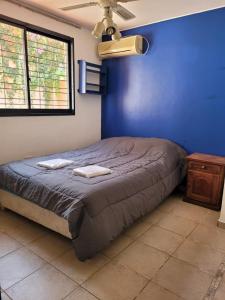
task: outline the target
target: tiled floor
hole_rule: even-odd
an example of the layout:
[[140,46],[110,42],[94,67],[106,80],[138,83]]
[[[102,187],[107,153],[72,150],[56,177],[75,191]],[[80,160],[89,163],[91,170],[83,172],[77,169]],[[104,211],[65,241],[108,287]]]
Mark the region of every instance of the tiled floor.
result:
[[63,237],[8,211],[0,211],[0,283],[3,290],[3,300],[55,300],[59,299],[74,300],[180,300],[225,300],[225,255],[225,230],[217,228],[216,223],[220,213],[182,202],[181,196],[173,195],[152,213],[139,221],[94,258],[83,263],[77,260],[69,240]]

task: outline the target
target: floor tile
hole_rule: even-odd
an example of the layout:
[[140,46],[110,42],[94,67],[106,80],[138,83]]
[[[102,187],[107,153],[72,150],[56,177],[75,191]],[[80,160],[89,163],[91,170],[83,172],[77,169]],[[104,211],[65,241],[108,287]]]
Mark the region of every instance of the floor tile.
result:
[[[3,300],[28,300],[32,299],[49,300],[134,300],[196,300],[200,300],[206,293],[211,283],[212,276],[218,269],[221,262],[225,260],[225,231],[216,227],[217,219],[220,213],[197,206],[183,202],[181,196],[173,195],[154,211],[136,223],[99,254],[92,259],[81,263],[76,257],[70,241],[18,215],[8,211],[0,212],[0,283],[6,289]],[[214,300],[224,300],[225,288],[225,279],[217,290]],[[167,260],[170,253],[174,256]],[[51,265],[47,264],[45,260],[50,261]],[[153,282],[147,282],[152,278]],[[83,288],[77,285],[82,284]]]
[[5,233],[14,238],[21,243],[25,245],[45,235],[48,231],[44,227],[33,222],[8,210],[7,210],[3,212],[3,216],[0,223],[0,231]]
[[225,251],[225,230],[215,227],[210,227],[202,225],[198,225],[197,227],[191,234],[191,235],[187,238],[204,244],[208,244],[211,247],[215,249],[221,250]]
[[29,244],[27,247],[35,253],[44,259],[50,262],[52,260],[61,255],[67,251],[72,248],[72,242],[71,240],[60,235],[52,232],[51,234],[46,235],[35,241]]
[[184,202],[179,202],[177,206],[175,206],[172,210],[172,214],[186,218],[197,222],[200,223],[208,212],[208,209],[207,209],[203,207],[188,203]]
[[53,267],[49,265],[45,265],[44,267],[32,274],[9,289],[7,291],[10,297],[17,300],[29,300],[33,299],[44,300],[61,300],[73,291],[77,286],[74,282]]
[[3,233],[0,233],[0,257],[1,257],[13,251],[14,251],[22,246],[20,243],[19,243],[14,239]]
[[5,256],[1,258],[0,259],[0,280],[2,288],[5,289],[11,286],[17,282],[21,280],[39,268],[45,263],[42,259],[37,256],[30,251],[26,249],[22,248]]
[[115,256],[121,252],[123,250],[128,247],[128,245],[132,243],[133,241],[133,239],[123,234],[117,238],[106,248],[102,251],[103,254],[108,257],[111,258]]
[[92,293],[102,300],[129,300],[134,299],[144,287],[147,283],[147,280],[133,271],[122,265],[113,263],[109,263],[102,269],[96,273],[88,280],[84,283],[84,287]]
[[97,298],[93,295],[91,294],[87,291],[80,287],[76,289],[75,290],[75,291],[70,294],[70,295],[65,298],[65,300],[97,300]]
[[181,198],[177,196],[171,196],[166,199],[166,200],[162,202],[158,208],[161,212],[165,213],[169,213],[181,202]]
[[169,291],[163,288],[152,282],[150,282],[147,286],[140,294],[135,300],[180,300],[182,299]]
[[184,237],[170,231],[168,231],[164,229],[157,226],[153,226],[145,233],[139,239],[139,240],[148,245],[171,254],[175,251],[177,247],[181,244],[184,238]]
[[147,222],[151,224],[156,224],[163,218],[167,216],[168,216],[168,214],[161,211],[159,210],[161,209],[157,208],[156,209],[145,216],[142,220],[145,222]]
[[100,254],[97,255],[93,258],[89,260],[82,262],[77,259],[75,255],[74,249],[72,249],[61,256],[59,257],[55,260],[51,262],[56,268],[60,270],[72,279],[80,284],[84,282],[86,280],[94,273],[106,264],[109,260],[104,256]]
[[211,210],[209,210],[202,220],[201,223],[202,225],[214,227],[214,229],[217,225],[217,221],[219,220],[220,216],[220,212]]
[[126,235],[134,239],[135,239],[141,235],[148,230],[151,226],[151,224],[147,222],[139,221],[135,223],[130,227],[130,228],[125,231],[125,235]]
[[166,254],[162,252],[147,245],[143,244],[139,242],[136,242],[130,246],[119,255],[116,259],[117,262],[126,266],[138,273],[150,279],[154,276],[161,266],[165,263],[169,256]]
[[154,279],[155,282],[161,286],[169,290],[175,294],[185,299],[192,300],[200,300],[205,295],[210,284],[212,279],[212,277],[207,273],[202,272],[195,267],[191,266],[191,265],[176,259],[171,258],[159,271]]
[[215,298],[214,296],[213,300],[224,300],[225,298],[225,281],[222,281],[215,294]]
[[157,225],[165,229],[170,230],[185,237],[190,234],[197,225],[197,223],[191,220],[178,216],[177,216],[170,214],[161,219]]
[[207,272],[211,272],[211,273],[215,274],[223,260],[225,259],[225,255],[223,252],[215,250],[204,244],[196,242],[194,242],[190,240],[186,240],[175,252],[173,256],[181,260],[183,260],[189,263],[194,265],[200,269]]
[[0,211],[0,216],[1,220],[0,225],[0,231],[2,232],[6,232],[8,228],[11,229],[16,226],[19,226],[24,223],[28,220],[8,210],[2,210],[4,211]]
[[47,230],[43,227],[35,223],[29,221],[27,224],[24,224],[10,232],[9,234],[21,243],[25,245],[47,234]]

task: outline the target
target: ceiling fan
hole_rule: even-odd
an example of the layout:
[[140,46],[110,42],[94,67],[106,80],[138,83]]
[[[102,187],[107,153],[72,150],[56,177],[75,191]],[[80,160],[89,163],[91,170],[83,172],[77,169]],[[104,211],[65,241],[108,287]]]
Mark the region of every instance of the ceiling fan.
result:
[[139,1],[137,0],[96,0],[98,1],[86,3],[69,6],[61,8],[64,11],[68,11],[82,8],[86,7],[99,6],[104,10],[104,17],[101,22],[99,22],[96,24],[94,29],[92,33],[96,38],[101,38],[104,33],[111,36],[113,40],[118,40],[121,38],[121,34],[117,26],[113,21],[113,13],[115,13],[119,16],[125,20],[129,20],[135,18],[135,15],[118,3],[126,3],[135,1]]

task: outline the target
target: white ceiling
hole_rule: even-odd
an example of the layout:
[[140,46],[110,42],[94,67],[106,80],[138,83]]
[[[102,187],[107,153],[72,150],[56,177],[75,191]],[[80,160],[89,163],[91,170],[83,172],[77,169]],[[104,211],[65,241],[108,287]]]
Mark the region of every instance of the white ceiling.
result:
[[[225,0],[137,0],[136,2],[126,3],[122,4],[137,16],[135,19],[128,21],[123,20],[116,15],[114,19],[121,29],[126,29],[157,22],[178,17],[221,7],[225,7]],[[96,22],[102,18],[102,10],[98,7],[84,8],[77,10],[73,10],[69,12],[64,12],[59,8],[66,6],[83,3],[90,2],[89,0],[22,0],[25,2],[36,5],[43,8],[59,13],[63,16],[73,20],[82,26],[92,28]]]

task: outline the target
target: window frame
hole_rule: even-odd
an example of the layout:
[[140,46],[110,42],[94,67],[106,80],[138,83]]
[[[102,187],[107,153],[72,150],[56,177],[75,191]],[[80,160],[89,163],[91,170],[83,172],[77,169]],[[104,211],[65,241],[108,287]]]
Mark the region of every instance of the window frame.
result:
[[[25,59],[24,63],[26,67],[25,74],[26,78],[27,98],[28,104],[28,108],[24,109],[0,109],[0,117],[19,116],[56,116],[71,115],[75,115],[75,75],[74,52],[74,40],[73,38],[50,30],[37,26],[17,20],[5,16],[0,14],[0,22],[14,26],[15,26],[24,30],[23,40],[25,47]],[[31,103],[29,83],[29,76],[28,55],[27,40],[26,38],[27,32],[30,32],[46,36],[47,37],[67,43],[68,47],[68,73],[69,105],[69,109],[37,109],[31,108]]]

